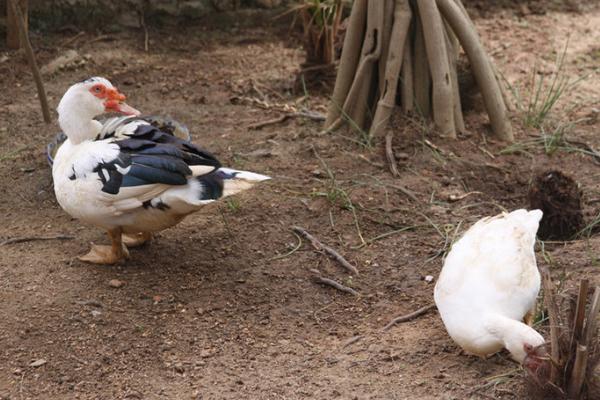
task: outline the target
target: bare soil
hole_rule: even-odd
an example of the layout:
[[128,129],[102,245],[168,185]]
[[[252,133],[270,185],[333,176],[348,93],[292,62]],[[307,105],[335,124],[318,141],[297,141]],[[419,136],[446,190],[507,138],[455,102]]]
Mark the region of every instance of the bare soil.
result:
[[[563,147],[548,155],[539,143],[506,153],[506,145],[493,140],[479,100],[466,118],[469,133],[452,142],[440,137],[428,127],[399,117],[394,122],[394,150],[399,159],[400,178],[395,178],[388,172],[381,138],[370,148],[357,144],[358,135],[351,130],[323,136],[317,122],[295,118],[254,131],[247,126],[280,115],[243,98],[252,98],[325,112],[328,92],[299,94],[289,91],[304,54],[296,41],[272,28],[234,28],[222,32],[185,25],[178,29],[150,30],[150,51],[143,50],[143,32],[130,31],[101,36],[89,33],[73,40],[73,33],[33,36],[41,66],[70,48],[90,57],[85,65],[45,77],[52,108],[69,85],[91,75],[106,76],[128,95],[130,104],[148,113],[171,115],[189,126],[195,142],[213,151],[227,165],[272,175],[273,180],[236,198],[206,208],[158,236],[151,244],[131,251],[132,260],[118,266],[93,266],[74,258],[88,250],[89,242],[106,242],[104,233],[66,216],[55,200],[44,148],[59,128],[43,124],[34,86],[23,54],[4,51],[0,54],[0,240],[43,235],[70,235],[72,240],[37,241],[0,245],[0,399],[433,399],[526,398],[520,369],[503,352],[485,360],[463,354],[447,335],[436,310],[382,332],[391,319],[432,303],[433,285],[441,267],[443,254],[458,233],[483,216],[526,206],[529,183],[541,169],[559,169],[575,178],[584,193],[584,214],[588,224],[597,214],[600,195],[598,159]],[[568,138],[600,149],[599,122],[600,9],[589,5],[582,14],[560,9],[540,13],[514,6],[477,14],[476,23],[487,47],[510,82],[521,86],[530,81],[535,63],[546,76],[552,72],[555,57],[570,36],[565,74],[572,79],[587,77],[562,99],[550,118],[563,122],[582,120],[566,133]],[[568,288],[585,276],[598,285],[599,237],[547,244],[537,260]],[[355,264],[361,274],[352,277],[336,263],[304,243],[300,244],[290,228],[299,224]],[[357,290],[359,297],[314,282],[312,269]],[[519,144],[541,137],[539,129],[524,128],[518,113],[513,117]],[[415,193],[417,202],[393,187],[400,184]]]

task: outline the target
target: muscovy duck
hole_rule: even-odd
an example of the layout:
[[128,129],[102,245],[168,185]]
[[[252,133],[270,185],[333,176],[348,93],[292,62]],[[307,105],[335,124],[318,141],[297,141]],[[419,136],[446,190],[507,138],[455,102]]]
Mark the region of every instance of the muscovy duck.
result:
[[[250,188],[257,183],[271,178],[264,175],[222,167],[219,161],[210,153],[156,126],[139,116],[139,112],[125,103],[125,97],[106,78],[94,77],[72,85],[65,93],[58,106],[59,124],[67,138],[59,147],[54,158],[52,172],[56,197],[62,208],[73,217],[106,230],[111,240],[111,246],[92,245],[90,252],[78,258],[91,263],[112,264],[130,256],[126,248],[140,245],[150,239],[152,233],[174,226],[186,216],[200,209],[203,205]],[[93,118],[109,111],[128,115],[102,124]]]
[[[537,370],[544,359],[544,338],[530,326],[537,296],[540,288],[540,274],[537,267],[534,251],[535,238],[542,215],[540,210],[529,211],[521,209],[515,211],[481,219],[470,228],[453,246],[446,258],[434,291],[435,302],[448,333],[466,352],[484,357],[506,348],[515,360],[531,370]],[[524,317],[528,323],[522,323]]]

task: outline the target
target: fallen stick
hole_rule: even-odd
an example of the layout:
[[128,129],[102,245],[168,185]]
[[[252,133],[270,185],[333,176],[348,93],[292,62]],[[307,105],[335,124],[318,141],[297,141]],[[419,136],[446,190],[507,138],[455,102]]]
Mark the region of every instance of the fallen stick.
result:
[[393,132],[387,132],[385,139],[385,151],[387,160],[389,165],[390,171],[394,177],[398,177],[399,173],[397,168],[397,164],[394,155],[392,147]]
[[248,130],[257,130],[267,126],[283,122],[289,118],[289,114],[284,114],[280,116],[279,117],[264,121],[255,123],[252,124],[247,127]]
[[404,194],[412,200],[416,202],[420,201],[418,199],[413,192],[406,188],[400,185],[392,184],[388,184],[387,186],[398,190]]
[[393,326],[398,323],[406,322],[413,319],[426,313],[437,306],[434,304],[430,304],[408,314],[396,317],[391,321],[384,327],[382,329],[383,331],[387,331]]
[[342,346],[342,348],[345,348],[361,340],[364,337],[361,335],[357,335],[347,340]]
[[356,275],[359,275],[359,272],[356,267],[351,264],[342,256],[336,251],[332,248],[328,246],[323,244],[315,237],[302,228],[297,226],[293,226],[292,230],[305,238],[310,241],[313,247],[318,250],[324,252],[333,259],[337,261],[346,269]]
[[317,121],[324,121],[326,117],[322,114],[315,112],[294,112],[292,113],[287,113],[280,116],[279,117],[264,121],[255,123],[248,126],[247,129],[252,130],[257,130],[262,128],[266,126],[277,124],[285,121],[290,118],[306,118]]
[[77,34],[70,38],[66,40],[62,43],[60,45],[61,47],[65,47],[72,44],[80,38],[86,34],[85,31],[81,31],[77,33]]
[[27,242],[34,241],[60,240],[71,240],[75,237],[64,235],[57,235],[55,236],[39,236],[25,237],[13,238],[5,240],[0,242],[0,246],[11,244]]
[[332,287],[343,292],[349,293],[353,295],[358,296],[359,294],[358,292],[351,288],[343,285],[331,279],[322,277],[320,276],[315,276],[314,278],[317,283],[321,283]]
[[149,47],[149,35],[147,27],[145,21],[145,16],[143,11],[141,11],[140,14],[140,24],[143,29],[144,35],[144,51],[148,53]]
[[51,118],[46,94],[41,76],[29,38],[27,30],[25,26],[24,18],[19,5],[18,5],[16,0],[9,0],[10,5],[15,16],[18,28],[20,33],[22,45],[24,46],[26,55],[35,81],[45,123],[51,123]]

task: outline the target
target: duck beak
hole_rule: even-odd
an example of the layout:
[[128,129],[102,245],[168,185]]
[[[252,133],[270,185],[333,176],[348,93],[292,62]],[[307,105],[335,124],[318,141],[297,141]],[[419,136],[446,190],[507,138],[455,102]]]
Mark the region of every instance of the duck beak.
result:
[[141,114],[141,112],[125,103],[126,96],[121,93],[116,89],[111,89],[107,91],[107,100],[104,104],[107,112],[115,112],[127,115],[137,116]]

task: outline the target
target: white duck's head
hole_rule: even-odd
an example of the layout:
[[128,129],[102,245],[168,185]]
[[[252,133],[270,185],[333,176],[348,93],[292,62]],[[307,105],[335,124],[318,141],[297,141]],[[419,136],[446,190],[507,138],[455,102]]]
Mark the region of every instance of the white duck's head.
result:
[[504,336],[505,346],[510,353],[512,358],[516,361],[522,364],[523,368],[532,376],[541,379],[549,372],[550,360],[546,350],[544,338],[539,333],[529,326],[519,322],[515,321],[508,333]]
[[115,88],[107,79],[100,77],[94,77],[73,85],[66,91],[57,108],[59,116],[59,123],[64,132],[74,144],[87,140],[91,140],[99,133],[100,125],[94,118],[105,113],[114,112],[127,115],[140,115],[139,111],[128,105],[124,101],[126,97]]
[[533,355],[535,350],[544,345],[545,341],[543,337],[536,331],[524,323],[513,324],[511,331],[507,332],[504,339],[506,348],[510,352],[513,359],[519,363],[523,364],[526,358]]

